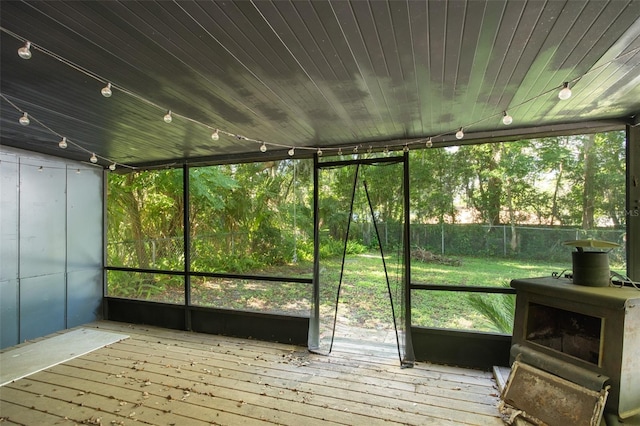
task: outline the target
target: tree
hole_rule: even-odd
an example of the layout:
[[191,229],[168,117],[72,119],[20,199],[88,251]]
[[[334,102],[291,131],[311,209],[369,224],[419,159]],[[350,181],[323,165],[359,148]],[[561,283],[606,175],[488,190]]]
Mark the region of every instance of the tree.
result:
[[468,202],[480,215],[483,222],[493,226],[499,225],[501,221],[500,216],[503,185],[502,174],[499,168],[502,152],[500,144],[485,144],[463,147],[458,153],[461,160],[460,164],[466,165],[466,190]]
[[596,184],[595,180],[596,170],[596,156],[594,151],[595,145],[595,135],[591,134],[583,138],[582,152],[583,168],[583,185],[582,208],[582,229],[593,229],[595,225],[595,188]]

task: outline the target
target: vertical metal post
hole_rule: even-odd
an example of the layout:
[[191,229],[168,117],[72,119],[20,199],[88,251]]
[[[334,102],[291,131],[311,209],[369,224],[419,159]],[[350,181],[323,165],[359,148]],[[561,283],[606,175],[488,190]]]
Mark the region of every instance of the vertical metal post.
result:
[[506,226],[503,225],[503,254],[506,258],[507,252],[507,239],[506,230]]
[[640,125],[636,124],[635,126],[626,125],[626,220],[626,230],[627,276],[632,280],[637,282],[640,281]]
[[293,160],[293,196],[294,200],[293,205],[293,235],[294,243],[292,261],[294,264],[298,262],[297,251],[297,236],[298,232],[297,227],[297,213],[296,208],[298,200],[297,201],[296,182],[297,178],[296,174],[297,168],[297,160]]
[[103,217],[102,242],[103,251],[102,256],[102,280],[103,288],[102,311],[102,318],[107,320],[109,319],[108,304],[105,299],[108,294],[108,288],[107,271],[105,267],[107,266],[107,261],[108,227],[108,174],[106,170],[103,170],[102,191],[102,213]]
[[190,272],[190,265],[191,261],[190,254],[190,218],[189,214],[190,210],[189,183],[189,167],[187,163],[184,163],[182,168],[183,172],[183,226],[184,262],[184,281],[185,287],[184,291],[185,311],[185,326],[186,330],[191,330],[191,317],[190,313],[191,297]]
[[411,325],[411,264],[410,241],[410,194],[409,153],[404,151],[403,166],[403,184],[404,206],[404,271],[405,281],[404,285],[405,323],[405,346],[404,350],[405,356],[404,362],[412,365],[415,359],[412,342]]
[[319,173],[318,154],[316,153],[313,158],[314,160],[313,183],[313,213],[314,229],[313,233],[314,249],[313,279],[312,302],[312,310],[309,324],[308,341],[308,348],[311,350],[319,348],[319,322],[320,288],[319,271],[320,261],[319,238]]

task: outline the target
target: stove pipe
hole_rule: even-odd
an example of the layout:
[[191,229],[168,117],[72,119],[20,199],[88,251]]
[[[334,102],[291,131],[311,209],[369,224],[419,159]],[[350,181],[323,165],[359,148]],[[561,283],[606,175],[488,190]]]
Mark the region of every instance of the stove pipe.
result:
[[582,251],[574,251],[572,254],[573,278],[573,283],[579,285],[598,287],[608,286],[610,282],[610,273],[608,252]]

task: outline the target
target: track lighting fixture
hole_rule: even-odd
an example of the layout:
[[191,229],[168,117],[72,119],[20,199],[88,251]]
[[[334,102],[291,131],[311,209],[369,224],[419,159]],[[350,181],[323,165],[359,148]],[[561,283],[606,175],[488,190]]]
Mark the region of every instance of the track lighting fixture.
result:
[[464,132],[462,126],[456,133],[455,135],[457,139],[463,139],[464,137]]
[[319,147],[317,151],[317,156],[319,156],[319,157],[323,155],[323,153],[321,149]]
[[264,153],[265,151],[266,153],[267,149],[266,143],[262,142],[261,146],[260,147],[260,151]]
[[431,148],[433,145],[432,139],[431,137],[426,141],[425,145],[427,148]]
[[92,153],[92,156],[90,158],[90,162],[95,164],[96,162],[97,164],[98,159],[95,153]]
[[211,136],[212,140],[216,141],[219,140],[219,130],[217,129],[215,129]]
[[168,110],[168,111],[163,118],[165,123],[171,123],[172,121],[172,115],[171,110]]
[[293,146],[288,152],[289,157],[290,156],[294,156],[295,152],[295,150]]
[[506,112],[508,111],[503,111],[503,116],[502,121],[504,125],[509,125],[513,122],[513,118]]
[[62,149],[66,149],[68,145],[66,139],[66,137],[62,137],[62,138],[58,145]]
[[20,124],[24,126],[28,126],[30,123],[30,119],[28,118],[28,114],[25,112],[24,112],[22,117],[20,117],[19,122]]
[[113,164],[109,165],[109,169],[112,171],[116,170],[116,163],[111,163]]
[[25,45],[22,47],[18,49],[18,54],[21,58],[26,59],[30,59],[32,55],[30,49],[31,43],[28,41],[26,41]]
[[563,88],[559,91],[558,95],[559,99],[563,100],[567,100],[571,97],[572,93],[571,88],[570,90],[568,81],[563,83]]

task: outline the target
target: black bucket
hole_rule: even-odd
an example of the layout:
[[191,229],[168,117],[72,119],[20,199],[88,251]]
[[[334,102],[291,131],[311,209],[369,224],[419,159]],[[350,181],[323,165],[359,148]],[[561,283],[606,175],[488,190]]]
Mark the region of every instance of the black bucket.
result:
[[610,273],[608,252],[599,252],[593,251],[589,252],[583,251],[572,252],[573,270],[573,284],[597,287],[608,286],[610,282]]

